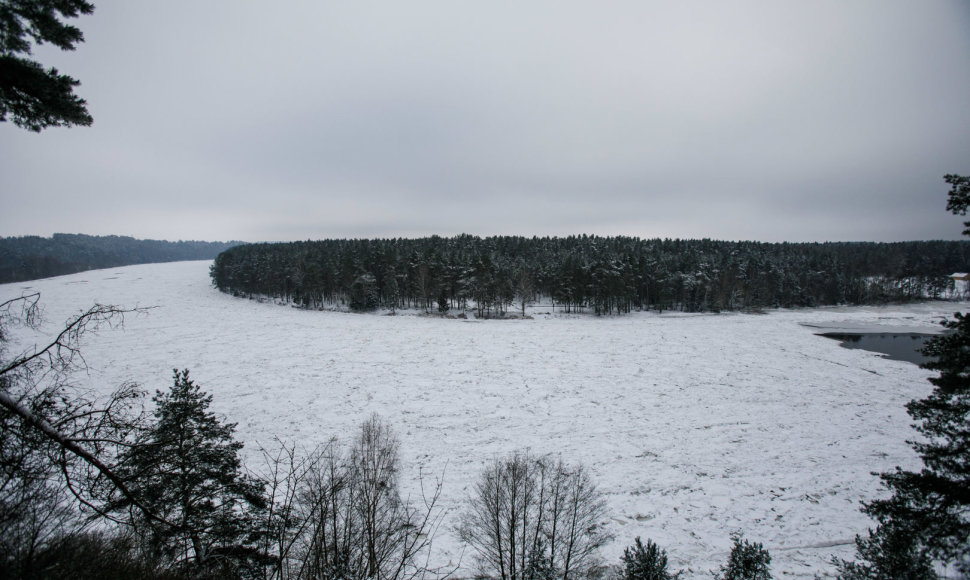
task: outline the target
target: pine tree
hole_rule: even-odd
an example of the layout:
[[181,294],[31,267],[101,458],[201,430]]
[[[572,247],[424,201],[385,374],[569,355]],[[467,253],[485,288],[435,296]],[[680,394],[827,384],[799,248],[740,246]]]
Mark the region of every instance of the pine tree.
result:
[[[967,209],[970,204],[970,176],[964,176],[953,174],[946,174],[943,179],[951,186],[951,190],[948,195],[948,199],[947,210],[956,215],[966,215]],[[965,235],[970,235],[970,222],[964,222],[965,229],[962,233]]]
[[[257,556],[254,517],[263,506],[262,486],[241,472],[238,454],[243,445],[233,440],[235,424],[224,424],[208,409],[213,399],[190,380],[188,370],[176,371],[170,392],[157,391],[155,397],[155,421],[143,440],[133,447],[125,461],[136,495],[170,525],[155,525],[143,531],[158,554],[170,558],[173,563],[208,576],[246,577]],[[126,502],[119,502],[114,509],[127,508]]]
[[855,540],[859,561],[833,560],[839,570],[838,579],[843,580],[932,580],[938,578],[929,558],[922,554],[911,530],[900,525],[880,526],[866,537],[857,536]]
[[536,541],[535,546],[531,549],[522,578],[526,580],[556,580],[557,573],[547,549],[544,540],[539,536]]
[[24,56],[31,54],[31,45],[48,43],[63,50],[73,50],[77,43],[84,42],[80,29],[62,22],[60,18],[72,18],[93,12],[94,6],[85,0],[43,0],[25,1],[1,0],[0,5],[0,122],[7,121],[8,114],[16,125],[35,132],[54,126],[89,125],[93,122],[84,100],[76,96],[73,91],[80,82],[53,69],[47,70],[39,63]]
[[621,560],[624,566],[619,580],[677,580],[682,572],[671,573],[667,570],[668,562],[666,551],[660,548],[654,543],[649,538],[645,547],[642,543],[638,536],[633,546],[625,548]]
[[918,472],[897,469],[879,476],[893,494],[889,499],[870,502],[864,510],[877,519],[882,527],[899,527],[910,531],[908,535],[920,548],[920,554],[946,564],[955,564],[963,574],[970,575],[970,459],[970,317],[959,313],[946,326],[952,333],[939,336],[930,341],[922,352],[936,359],[923,367],[940,372],[939,376],[929,380],[936,387],[928,398],[910,402],[907,409],[923,439],[911,444],[923,461],[923,469]]
[[771,580],[769,569],[771,558],[769,552],[759,543],[752,543],[744,539],[741,533],[732,534],[733,546],[727,564],[723,565],[715,577],[719,580]]
[[437,301],[438,307],[438,312],[442,314],[446,314],[450,309],[448,296],[447,294],[447,290],[443,285],[439,290]]
[[[970,317],[957,312],[954,319],[944,323],[950,332],[931,339],[922,352],[933,359],[923,367],[940,373],[929,379],[935,390],[926,398],[910,402],[906,410],[916,422],[914,427],[924,438],[910,443],[923,462],[923,468],[918,472],[899,469],[880,475],[884,485],[893,493],[890,498],[868,503],[863,510],[879,522],[879,527],[865,539],[857,539],[859,556],[870,563],[853,567],[851,562],[840,566],[845,576],[854,569],[878,569],[898,566],[901,556],[910,555],[904,563],[907,570],[922,570],[932,560],[947,566],[953,564],[965,577],[970,577]],[[970,201],[970,178],[946,174],[945,179],[951,186],[947,209],[958,215],[965,215]]]

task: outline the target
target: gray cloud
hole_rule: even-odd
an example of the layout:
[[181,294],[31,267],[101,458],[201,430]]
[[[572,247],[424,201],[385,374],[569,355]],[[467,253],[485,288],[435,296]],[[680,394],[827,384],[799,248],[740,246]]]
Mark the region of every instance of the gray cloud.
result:
[[0,127],[0,178],[6,207],[0,218],[0,234],[117,233],[160,238],[282,240],[337,236],[410,236],[454,233],[548,235],[584,233],[770,240],[892,240],[960,237],[960,220],[946,214],[944,172],[970,173],[970,8],[961,2],[686,2],[388,3],[289,2],[271,9],[255,3],[192,3],[183,0],[156,5],[110,0],[79,22],[88,40],[73,54],[36,50],[41,60],[79,78],[96,125],[31,135],[6,124]]

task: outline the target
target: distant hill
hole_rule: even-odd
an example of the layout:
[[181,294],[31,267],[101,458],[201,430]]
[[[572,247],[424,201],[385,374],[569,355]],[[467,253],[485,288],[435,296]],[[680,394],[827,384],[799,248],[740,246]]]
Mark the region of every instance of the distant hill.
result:
[[221,252],[242,242],[221,242],[141,240],[125,236],[92,236],[79,234],[54,233],[52,237],[29,236],[0,238],[0,283],[16,282],[69,274],[96,269],[138,264],[212,259]]

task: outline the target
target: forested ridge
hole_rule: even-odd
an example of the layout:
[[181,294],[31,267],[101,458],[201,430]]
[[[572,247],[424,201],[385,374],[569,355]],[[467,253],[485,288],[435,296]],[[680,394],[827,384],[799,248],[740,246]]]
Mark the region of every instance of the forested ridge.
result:
[[515,303],[519,308],[545,297],[566,311],[587,311],[599,314],[623,313],[639,309],[703,311],[897,302],[942,297],[952,287],[951,272],[967,270],[970,263],[970,241],[773,243],[587,236],[552,237],[476,236],[464,235],[448,238],[435,236],[417,239],[339,239],[285,243],[247,244],[233,247],[217,255],[210,274],[217,289],[239,296],[265,296],[310,308],[346,306],[354,310],[409,308],[446,310],[473,308],[481,315],[502,315]]
[[222,242],[141,240],[125,236],[92,236],[88,235],[55,233],[52,237],[29,236],[0,238],[0,283],[15,282],[69,274],[95,269],[147,263],[212,259],[220,252],[240,242]]

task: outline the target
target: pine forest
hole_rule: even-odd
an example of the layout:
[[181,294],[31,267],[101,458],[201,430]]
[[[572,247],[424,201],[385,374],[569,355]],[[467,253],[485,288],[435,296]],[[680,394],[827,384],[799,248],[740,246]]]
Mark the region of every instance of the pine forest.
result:
[[218,254],[211,271],[212,282],[221,291],[244,297],[266,297],[308,308],[346,307],[358,311],[401,308],[443,312],[472,309],[480,316],[501,316],[544,298],[565,312],[616,314],[649,309],[693,312],[788,307],[879,304],[945,297],[954,289],[951,274],[965,269],[970,260],[970,241],[952,241],[800,243],[772,243],[586,236],[552,237],[481,237],[464,235],[448,238],[435,236],[417,239],[351,239],[239,245]]

